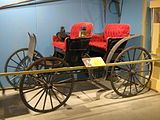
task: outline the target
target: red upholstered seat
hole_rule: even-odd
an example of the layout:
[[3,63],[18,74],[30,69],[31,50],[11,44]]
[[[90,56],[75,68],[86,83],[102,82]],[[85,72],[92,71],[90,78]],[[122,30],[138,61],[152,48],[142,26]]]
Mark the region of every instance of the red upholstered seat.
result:
[[107,24],[104,29],[104,36],[106,40],[109,38],[123,38],[129,36],[130,32],[130,25],[128,24]]
[[62,49],[64,52],[66,49],[66,47],[65,42],[53,42],[54,47],[56,47]]
[[58,37],[55,35],[53,35],[52,39],[55,43],[56,42],[60,41]]
[[[80,37],[79,38],[79,33],[82,27],[85,27],[86,29],[86,34],[85,38],[91,38],[92,37],[93,25],[92,23],[88,22],[80,22],[73,24],[71,28],[70,35],[69,39],[72,40],[79,39]],[[57,48],[62,49],[65,53],[66,49],[66,38],[64,42],[62,42],[59,40],[58,39],[56,36],[53,36],[52,39],[52,45]]]
[[92,37],[90,42],[89,45],[92,46],[105,50],[107,50],[108,44],[108,39],[111,38],[123,38],[129,36],[130,32],[130,25],[128,24],[106,24],[104,28],[104,35],[99,36],[97,35],[93,35],[93,37]]
[[[59,40],[57,36],[54,35],[52,38],[52,46],[53,46],[62,50],[63,51],[67,50],[66,49],[66,44],[65,46],[66,42],[61,42],[61,40]],[[66,40],[65,39],[65,41],[66,41]]]
[[104,35],[102,34],[96,34],[94,35],[93,35],[90,41],[89,45],[92,46],[97,47],[103,49],[107,48],[106,47],[106,43],[104,39]]

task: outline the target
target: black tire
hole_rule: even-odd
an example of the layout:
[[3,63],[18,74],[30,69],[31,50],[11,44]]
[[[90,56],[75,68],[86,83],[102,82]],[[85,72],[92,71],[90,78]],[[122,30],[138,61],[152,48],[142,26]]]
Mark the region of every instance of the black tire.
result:
[[[113,68],[112,66],[110,79],[113,90],[119,95],[125,97],[135,96],[136,95],[141,92],[146,88],[148,89],[148,87],[147,86],[150,80],[152,72],[152,62],[146,62],[144,63],[130,64],[115,66]],[[124,62],[138,60],[151,59],[151,56],[147,50],[141,47],[135,46],[131,46],[122,51],[117,57],[114,62]]]
[[[72,92],[73,86],[73,81],[74,79],[72,73],[69,71],[65,71],[63,72],[41,73],[32,75],[24,75],[20,82],[20,90],[19,88],[21,98],[24,104],[30,109],[36,112],[41,112],[46,113],[44,112],[49,112],[53,111],[57,109],[63,105],[65,105],[65,103],[69,98]],[[46,58],[42,58],[34,62],[27,70],[45,69],[49,69],[63,67],[68,67],[68,65],[66,62],[59,58],[53,57],[44,57]]]
[[[27,54],[28,50],[28,48],[23,48],[21,49],[20,49],[16,51],[12,54],[10,56],[7,60],[5,64],[4,71],[5,72],[10,72],[23,71],[32,63],[36,60],[43,57],[39,52],[35,50],[35,52],[33,56],[33,60],[30,60]],[[21,75],[12,75],[10,76],[6,76],[7,81],[9,82],[11,86],[12,86],[16,89],[20,88],[19,87],[19,82]]]

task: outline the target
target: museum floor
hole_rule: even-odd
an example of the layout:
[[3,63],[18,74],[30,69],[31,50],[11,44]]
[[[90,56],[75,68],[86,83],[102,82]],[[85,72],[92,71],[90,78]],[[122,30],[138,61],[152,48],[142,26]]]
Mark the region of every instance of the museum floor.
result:
[[74,92],[70,98],[67,103],[69,107],[62,107],[59,109],[53,112],[43,114],[41,113],[36,113],[27,109],[23,104],[19,96],[18,92],[13,91],[13,90],[5,92],[5,96],[0,93],[0,120],[160,120],[160,93],[155,92],[151,90],[150,91],[140,95],[134,97],[126,98],[122,98],[118,96],[111,90],[109,90],[100,94],[100,100],[95,100],[96,98],[96,93],[97,89],[89,89],[91,90],[86,90],[75,92]]

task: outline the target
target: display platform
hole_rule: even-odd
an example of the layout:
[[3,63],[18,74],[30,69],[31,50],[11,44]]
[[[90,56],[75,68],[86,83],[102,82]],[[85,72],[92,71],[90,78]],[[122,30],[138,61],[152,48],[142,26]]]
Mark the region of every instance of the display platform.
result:
[[[17,91],[9,90],[5,92],[5,96],[3,96],[1,91],[0,98],[0,102],[1,106],[0,111],[0,119],[4,120],[22,120],[20,119],[26,120],[30,119],[31,120],[39,119],[56,120],[60,120],[65,119],[69,120],[76,119],[76,117],[82,118],[94,116],[97,114],[106,113],[111,111],[114,112],[118,110],[126,108],[128,109],[132,108],[140,110],[143,105],[144,108],[149,105],[149,107],[151,103],[148,101],[146,103],[140,101],[146,101],[144,100],[151,99],[152,101],[156,100],[154,98],[155,97],[159,99],[160,98],[160,94],[156,92],[152,91],[147,92],[133,97],[123,98],[122,97],[117,95],[113,90],[109,89],[104,92],[94,86],[90,84],[85,82],[80,83],[76,84],[74,89],[75,89],[71,96],[67,102],[67,104],[65,107],[63,106],[59,109],[55,111],[47,113],[44,114],[31,111],[26,107],[23,104],[19,98],[18,92]],[[100,96],[100,100],[96,100],[96,96],[98,92]],[[136,108],[137,103],[133,104],[134,102],[138,102],[139,107],[137,106]],[[81,88],[80,89],[79,84],[81,84]]]

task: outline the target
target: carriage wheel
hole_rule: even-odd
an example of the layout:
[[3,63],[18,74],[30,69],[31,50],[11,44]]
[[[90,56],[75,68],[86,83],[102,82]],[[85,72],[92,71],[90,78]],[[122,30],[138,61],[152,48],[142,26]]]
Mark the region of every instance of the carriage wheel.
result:
[[[71,95],[73,87],[73,76],[70,71],[65,71],[61,72],[43,73],[42,73],[30,75],[24,75],[20,82],[20,95],[23,102],[28,108],[34,111],[39,112],[48,112],[53,111],[57,109],[63,105],[65,105],[65,103]],[[33,63],[28,69],[28,70],[43,69],[47,69],[63,67],[67,67],[68,65],[66,62],[59,58],[52,57],[48,57],[46,58],[42,58]],[[28,82],[28,80],[31,81],[32,79],[32,84],[31,86],[31,82]],[[29,83],[29,85],[26,84]]]
[[[112,67],[111,74],[111,84],[115,92],[119,95],[124,97],[128,97],[136,95],[146,88],[150,80],[152,72],[152,62],[144,62],[146,63],[129,64],[116,66]],[[138,60],[151,59],[151,57],[148,51],[141,47],[138,47],[135,46],[127,48],[120,53],[115,60],[115,62],[122,62]]]
[[[5,64],[5,66],[4,71],[7,72],[23,71],[24,70],[32,63],[37,59],[41,58],[43,56],[38,52],[36,50],[33,56],[33,60],[30,60],[28,56],[28,48],[23,48],[21,49],[20,49],[14,52],[7,60]],[[21,75],[12,75],[10,76],[6,76],[7,81],[11,84],[9,85],[11,85],[17,89],[18,87],[19,89],[19,82]]]

